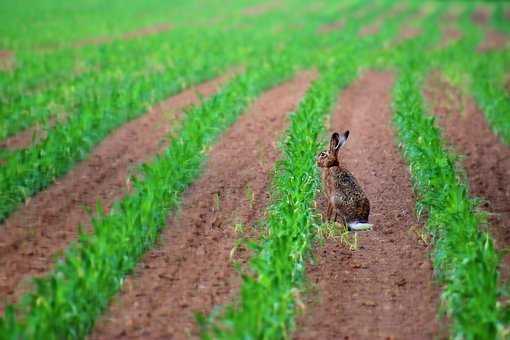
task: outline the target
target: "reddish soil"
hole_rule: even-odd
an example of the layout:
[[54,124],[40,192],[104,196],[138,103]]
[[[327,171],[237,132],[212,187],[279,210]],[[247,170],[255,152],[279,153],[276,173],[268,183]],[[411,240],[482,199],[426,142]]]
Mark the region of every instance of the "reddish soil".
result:
[[379,32],[381,24],[378,22],[367,25],[368,26],[363,27],[359,32],[360,37],[364,37],[377,34]]
[[258,16],[266,13],[275,9],[279,8],[281,5],[280,3],[276,1],[272,1],[272,2],[263,3],[243,9],[243,13],[248,16]]
[[191,335],[197,335],[194,320],[194,311],[210,312],[213,306],[226,303],[238,289],[240,278],[233,268],[229,257],[238,236],[233,229],[236,222],[250,227],[263,216],[264,208],[268,202],[270,185],[274,164],[279,156],[277,141],[287,125],[289,111],[295,109],[313,77],[312,73],[305,73],[298,76],[292,81],[277,87],[263,94],[241,118],[227,131],[210,151],[205,171],[201,177],[186,193],[179,213],[168,221],[168,225],[161,237],[161,245],[145,256],[132,276],[128,278],[119,296],[98,324],[91,339],[114,339],[118,338],[145,339],[186,339]]
[[495,50],[500,50],[508,46],[509,41],[508,37],[504,34],[500,32],[492,30],[487,30],[485,33],[485,38],[482,43],[478,46],[477,50],[481,52],[485,52]]
[[197,94],[208,95],[214,93],[219,85],[224,82],[224,77],[200,85],[195,89],[189,89],[161,103],[141,117],[126,124],[103,141],[90,156],[53,185],[26,202],[24,206],[10,216],[0,227],[0,313],[6,304],[16,301],[19,296],[30,287],[29,279],[33,276],[42,275],[50,270],[54,261],[77,235],[79,224],[89,225],[90,217],[85,208],[93,208],[99,199],[108,210],[115,200],[128,192],[129,188],[128,176],[137,165],[149,159],[163,149],[166,143],[165,137],[171,129],[172,123],[181,113],[183,108],[199,101]]
[[485,7],[478,6],[471,16],[472,21],[477,24],[481,26],[484,26],[488,24],[490,17],[491,13],[489,8]]
[[26,129],[17,134],[10,137],[0,142],[0,148],[4,148],[12,151],[26,148],[32,145],[39,142],[44,139],[47,135],[47,129],[52,127],[59,123],[64,122],[67,118],[65,114],[62,114],[57,117],[51,118],[47,124],[36,124],[36,125]]
[[438,45],[439,48],[443,48],[447,46],[453,42],[458,40],[462,37],[462,33],[456,28],[451,25],[446,25],[442,27],[442,38],[439,44]]
[[128,40],[161,33],[169,30],[173,27],[170,24],[166,23],[159,24],[147,27],[143,27],[131,32],[127,32],[118,36],[107,36],[99,37],[88,39],[81,40],[76,43],[74,47],[78,48],[91,45],[101,45],[110,43],[116,40]]
[[0,71],[8,71],[14,68],[15,64],[15,56],[14,52],[6,50],[0,50]]
[[[466,170],[471,194],[485,199],[482,208],[492,214],[489,219],[491,234],[495,237],[497,249],[504,249],[510,246],[510,148],[501,143],[496,135],[492,133],[483,114],[477,107],[472,98],[462,95],[461,91],[451,85],[441,77],[440,72],[433,72],[427,80],[424,94],[430,104],[433,113],[439,117],[439,121],[446,139],[454,148],[456,152],[465,156],[462,162],[463,167]],[[510,274],[510,255],[505,255],[504,260],[503,276],[507,279]]]
[[320,26],[318,30],[319,33],[327,33],[333,31],[342,29],[345,25],[345,20],[342,19],[342,20],[337,21],[332,23]]
[[396,38],[395,43],[398,44],[410,39],[412,39],[418,36],[422,33],[421,29],[411,26],[404,26],[400,31],[399,36]]
[[315,252],[316,264],[309,267],[308,274],[312,285],[316,286],[318,292],[308,297],[309,303],[295,333],[295,339],[432,339],[438,332],[436,317],[440,289],[435,285],[426,244],[417,236],[421,228],[415,217],[415,201],[407,168],[395,144],[394,132],[392,128],[391,91],[394,79],[391,73],[368,72],[343,92],[332,118],[331,131],[350,130],[349,140],[341,154],[342,161],[355,175],[364,189],[371,203],[370,221],[375,225],[372,231],[358,233],[359,250],[352,252],[338,242],[326,241],[324,247],[318,247]]

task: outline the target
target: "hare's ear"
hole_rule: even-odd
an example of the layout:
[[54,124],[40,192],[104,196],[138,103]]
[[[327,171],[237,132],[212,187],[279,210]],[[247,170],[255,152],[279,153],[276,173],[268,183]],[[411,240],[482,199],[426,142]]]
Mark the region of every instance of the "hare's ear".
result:
[[339,144],[338,148],[342,147],[347,141],[349,134],[350,133],[349,130],[347,130],[342,134],[340,136]]
[[345,144],[347,140],[349,135],[349,131],[347,130],[342,134],[336,133],[338,132],[333,133],[331,138],[330,145],[330,151],[332,154],[336,154],[341,147]]
[[331,154],[335,154],[338,149],[340,146],[340,134],[336,132],[334,132],[331,137],[329,150]]

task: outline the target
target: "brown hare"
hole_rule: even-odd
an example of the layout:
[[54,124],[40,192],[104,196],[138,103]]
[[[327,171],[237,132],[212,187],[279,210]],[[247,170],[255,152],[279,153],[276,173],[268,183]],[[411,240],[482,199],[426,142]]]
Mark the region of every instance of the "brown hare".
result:
[[364,230],[371,229],[372,225],[368,223],[370,208],[370,203],[360,185],[351,172],[341,165],[340,165],[338,156],[339,150],[346,142],[349,135],[349,130],[341,134],[336,132],[332,134],[328,151],[324,151],[319,154],[316,159],[317,166],[321,168],[323,185],[328,203],[326,215],[326,219],[339,222],[345,225],[351,230]]

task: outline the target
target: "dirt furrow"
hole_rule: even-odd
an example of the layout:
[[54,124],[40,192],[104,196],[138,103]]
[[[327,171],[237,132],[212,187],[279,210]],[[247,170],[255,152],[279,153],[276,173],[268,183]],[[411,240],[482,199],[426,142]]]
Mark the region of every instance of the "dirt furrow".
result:
[[232,265],[230,254],[238,237],[235,231],[235,224],[252,225],[261,218],[269,197],[268,193],[274,164],[279,155],[277,142],[288,122],[288,113],[295,109],[313,77],[313,73],[304,73],[294,79],[263,94],[239,120],[227,131],[210,151],[204,173],[198,181],[194,183],[186,193],[179,214],[170,219],[157,248],[146,255],[132,276],[128,278],[120,294],[95,329],[91,339],[141,338],[152,339],[182,339],[197,335],[194,320],[194,311],[210,312],[213,306],[225,303],[237,290],[240,280]]
[[15,68],[15,56],[14,52],[7,50],[0,50],[0,71],[9,71]]
[[345,26],[346,20],[344,19],[340,19],[340,20],[330,23],[322,25],[318,28],[318,33],[328,33],[336,30],[340,30]]
[[[458,154],[464,155],[462,163],[463,167],[466,171],[471,195],[485,199],[481,207],[490,213],[489,221],[491,233],[495,236],[497,248],[502,250],[510,247],[510,148],[501,143],[496,135],[492,133],[483,114],[471,97],[465,96],[457,89],[442,78],[440,72],[433,72],[427,80],[424,94],[433,114],[439,117],[439,122],[444,136]],[[508,279],[510,275],[510,257],[508,253],[503,259],[504,264],[503,273],[504,278]]]
[[133,169],[142,162],[149,159],[164,148],[166,134],[170,131],[173,120],[180,116],[183,108],[199,101],[197,94],[210,95],[227,79],[223,77],[205,83],[176,95],[161,103],[139,118],[124,125],[103,141],[86,160],[80,163],[64,177],[46,190],[41,192],[28,201],[25,205],[11,215],[0,227],[0,313],[7,304],[15,301],[30,285],[29,278],[46,273],[51,268],[54,261],[77,235],[79,223],[89,226],[90,217],[85,208],[94,208],[97,200],[101,200],[104,207],[109,208],[115,200],[127,192],[129,188],[128,176]]
[[117,35],[111,36],[103,36],[81,40],[77,42],[73,45],[75,48],[79,48],[87,46],[98,46],[111,43],[117,40],[127,40],[145,37],[150,35],[154,35],[165,32],[171,29],[173,27],[168,23],[160,23],[152,26],[142,27],[136,30]]
[[507,36],[503,33],[489,29],[485,29],[485,37],[483,41],[479,45],[476,50],[480,52],[485,52],[497,50],[502,50],[507,47],[510,41]]
[[338,131],[350,130],[349,140],[340,155],[341,160],[355,175],[365,190],[371,203],[370,222],[374,224],[374,231],[358,233],[359,250],[351,251],[337,242],[327,241],[323,247],[318,247],[315,252],[316,264],[310,266],[308,272],[311,283],[315,288],[310,295],[308,305],[295,333],[296,339],[338,339],[343,338],[366,339],[380,338],[391,339],[413,339],[432,338],[437,332],[436,315],[439,292],[433,280],[432,267],[427,254],[427,248],[417,235],[420,229],[414,210],[415,201],[406,164],[402,159],[396,146],[394,132],[392,128],[391,93],[394,77],[389,73],[368,72],[343,92],[332,118],[331,130]]
[[37,144],[43,140],[47,137],[47,130],[53,127],[58,124],[63,124],[68,119],[67,114],[63,113],[58,113],[49,119],[47,123],[37,123],[33,126],[29,127],[14,135],[0,142],[0,149],[4,148],[11,151],[14,151],[27,148],[33,145]]

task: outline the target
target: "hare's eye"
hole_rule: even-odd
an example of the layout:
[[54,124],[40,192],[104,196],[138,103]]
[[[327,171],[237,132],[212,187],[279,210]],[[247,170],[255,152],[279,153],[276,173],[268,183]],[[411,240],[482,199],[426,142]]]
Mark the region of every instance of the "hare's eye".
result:
[[325,152],[321,152],[320,155],[321,159],[322,158],[326,157],[326,153]]

